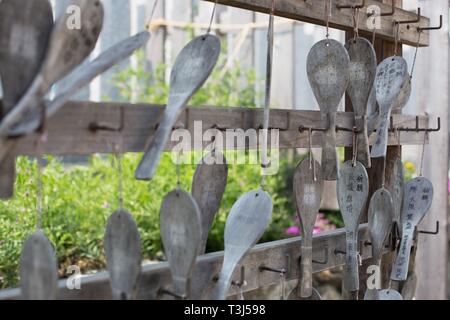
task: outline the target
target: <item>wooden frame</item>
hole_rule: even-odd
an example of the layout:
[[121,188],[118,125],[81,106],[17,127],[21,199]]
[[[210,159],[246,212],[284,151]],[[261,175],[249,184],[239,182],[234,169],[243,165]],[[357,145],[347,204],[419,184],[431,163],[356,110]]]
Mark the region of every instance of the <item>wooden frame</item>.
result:
[[[48,122],[48,141],[39,145],[39,152],[58,155],[75,154],[112,153],[117,151],[118,141],[122,141],[120,148],[122,152],[141,152],[154,131],[163,112],[164,106],[112,103],[70,102]],[[265,265],[274,268],[287,268],[286,280],[297,279],[297,264],[300,253],[300,237],[255,246],[240,265],[245,267],[247,285],[241,289],[245,292],[279,283],[279,274],[259,271],[259,267]],[[177,122],[192,133],[195,121],[203,121],[204,130],[215,128],[222,130],[245,129],[260,129],[263,111],[259,109],[202,107],[186,109]],[[308,148],[308,132],[299,133],[299,126],[323,128],[325,124],[318,111],[273,109],[270,128],[280,130],[280,148]],[[337,252],[345,249],[345,231],[341,229],[314,236],[314,258],[323,262],[313,264],[314,273],[344,265],[344,255]],[[280,0],[276,2],[275,15],[301,21],[323,25],[323,10],[326,0]],[[66,279],[59,282],[59,299],[111,299],[108,275],[107,271],[83,277],[81,281],[82,290],[70,290],[66,288]],[[160,295],[160,289],[170,289],[171,282],[170,273],[167,263],[143,265],[139,299],[168,298]],[[219,271],[224,253],[218,252],[199,257],[193,281],[193,297],[198,299]],[[393,54],[394,21],[413,20],[417,14],[397,8],[395,16],[382,18],[382,29],[377,31],[377,43],[383,48],[378,57]],[[352,10],[336,8],[337,1],[341,4],[352,3],[351,0],[332,0],[333,10],[330,27],[351,32],[353,27]],[[232,6],[257,12],[268,13],[272,0],[217,0],[219,4]],[[35,134],[17,139],[17,143],[12,152],[16,155],[38,155],[36,143],[38,136]],[[402,133],[400,143],[395,135],[391,135],[389,142],[391,146],[423,143],[424,133],[408,132]],[[371,256],[370,247],[365,244],[369,239],[366,223],[360,226],[359,240],[361,257],[365,263],[361,270],[361,274]],[[418,36],[416,26],[400,25],[400,44],[417,45]],[[415,127],[416,116],[393,115],[393,127]],[[381,162],[376,160],[369,173],[371,177],[371,193],[378,186],[380,178]],[[337,115],[337,125],[349,129],[353,127],[353,113],[344,112]],[[396,147],[391,147],[388,152],[386,173],[388,186],[393,162],[396,158]],[[351,132],[338,132],[337,146],[351,147]],[[20,289],[0,290],[0,299],[20,299]],[[367,13],[362,10],[360,20],[362,34],[368,36],[371,31],[366,27]],[[367,0],[366,5],[379,5],[382,11],[388,11],[390,6],[374,0]],[[321,147],[321,132],[315,132],[313,136],[313,146]],[[387,248],[383,267],[388,266],[394,252]],[[429,39],[427,32],[423,32],[419,46],[427,46]],[[421,128],[428,128],[428,117],[419,117]],[[420,27],[429,27],[429,18],[421,17]],[[236,295],[236,287],[232,286],[228,295]],[[361,293],[365,287],[364,275],[361,279]],[[236,280],[241,270],[236,270]],[[166,150],[170,149],[173,145],[168,144]],[[216,0],[203,0],[212,2]]]
[[[36,144],[37,134],[31,135],[18,139],[16,146],[13,153],[17,155],[36,155],[38,152],[57,155],[87,155],[97,153],[115,153],[118,147],[118,141],[122,140],[121,152],[141,152],[154,133],[165,106],[153,105],[138,105],[115,103],[69,102],[56,114],[48,122],[48,136],[47,141]],[[203,108],[187,108],[180,117],[177,126],[186,128],[194,138],[194,122],[202,121],[203,131],[217,127],[221,130],[248,129],[258,130],[261,126],[263,109],[239,108],[201,107]],[[319,111],[273,109],[271,113],[271,119],[270,128],[279,129],[280,149],[293,148],[308,148],[308,131],[299,132],[299,126],[318,128],[324,128],[326,124]],[[400,143],[406,145],[422,144],[424,140],[424,132],[402,132]],[[393,124],[395,128],[402,127],[414,128],[416,124],[416,116],[400,115],[393,115]],[[351,130],[353,126],[353,114],[348,112],[337,115],[337,126]],[[337,146],[352,146],[352,132],[338,131]],[[312,142],[314,147],[321,147],[321,132],[314,132]],[[419,116],[419,124],[421,128],[428,128],[428,116]],[[398,145],[397,135],[392,133],[389,141],[391,145]],[[174,143],[168,143],[166,151],[173,147]],[[212,142],[205,141],[203,147]],[[201,147],[193,144],[193,149]]]

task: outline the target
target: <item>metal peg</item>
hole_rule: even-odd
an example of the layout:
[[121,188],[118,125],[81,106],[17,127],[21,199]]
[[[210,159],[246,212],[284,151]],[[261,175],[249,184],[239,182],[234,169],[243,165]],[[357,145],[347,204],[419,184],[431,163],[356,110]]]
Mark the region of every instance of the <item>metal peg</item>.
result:
[[418,233],[423,234],[433,235],[437,235],[439,234],[440,228],[439,221],[436,221],[435,231],[429,231],[419,230]]

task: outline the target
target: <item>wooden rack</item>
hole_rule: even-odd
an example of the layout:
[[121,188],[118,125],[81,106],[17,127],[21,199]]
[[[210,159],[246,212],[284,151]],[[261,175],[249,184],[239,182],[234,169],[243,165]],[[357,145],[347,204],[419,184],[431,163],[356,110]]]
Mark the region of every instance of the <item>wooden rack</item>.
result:
[[[48,140],[39,146],[41,152],[58,155],[75,154],[114,153],[118,142],[122,137],[122,152],[141,152],[154,131],[163,112],[164,106],[111,103],[70,102],[48,121]],[[300,237],[255,246],[241,264],[245,269],[245,280],[249,284],[241,289],[245,292],[279,283],[279,274],[259,271],[259,267],[263,265],[273,268],[286,268],[286,280],[296,279],[298,270],[297,262],[300,256]],[[178,123],[192,133],[195,121],[202,121],[204,130],[215,128],[222,130],[261,128],[263,110],[256,109],[209,107],[197,108],[188,108],[181,116]],[[319,128],[325,125],[318,111],[272,109],[270,128],[280,130],[280,148],[308,148],[308,133],[298,131],[301,126]],[[320,263],[314,263],[314,273],[344,265],[344,256],[338,252],[345,249],[345,233],[343,229],[322,233],[314,238],[314,258]],[[277,0],[274,15],[324,26],[324,14],[325,0]],[[107,299],[111,297],[107,271],[84,277],[81,281],[82,290],[67,290],[65,279],[59,282],[59,299]],[[144,265],[140,286],[140,299],[155,299],[168,298],[159,294],[161,289],[170,289],[171,281],[167,263]],[[376,33],[376,46],[379,59],[393,54],[394,30],[394,21],[415,20],[418,14],[397,8],[392,16],[381,17],[381,28]],[[202,293],[211,285],[222,264],[223,252],[206,255],[198,258],[195,276],[192,280],[194,298],[200,298]],[[342,0],[332,0],[332,13],[330,27],[346,31],[353,30],[352,10],[337,8],[336,4],[354,4],[360,1]],[[400,25],[400,43],[415,46],[418,40],[418,27],[430,27],[430,19],[422,16],[419,23]],[[265,13],[269,12],[272,0],[218,0],[219,4]],[[429,128],[429,118],[395,114],[393,118],[393,128]],[[360,248],[364,266],[360,268],[362,285],[360,291],[364,292],[364,272],[370,257],[370,246],[363,244],[369,240],[367,226],[363,223],[360,227]],[[36,155],[36,134],[18,139],[13,151],[16,155]],[[413,130],[401,134],[400,145],[421,145],[424,140],[424,132]],[[390,147],[388,151],[386,173],[389,187],[392,167],[397,154],[397,136],[392,134],[389,141]],[[370,193],[374,192],[380,183],[381,161],[375,161],[369,173],[371,184]],[[351,130],[354,124],[352,112],[344,112],[337,115],[337,126]],[[367,26],[367,12],[364,8],[360,13],[360,29],[362,35],[369,37],[373,33]],[[337,137],[337,146],[351,147],[351,133],[340,130]],[[0,291],[0,299],[17,299],[21,293],[18,289]],[[378,5],[382,12],[388,12],[392,6],[379,1],[367,0],[365,6]],[[427,46],[429,42],[429,31],[422,31],[419,46]],[[314,146],[321,147],[321,132],[314,132],[312,142]],[[232,286],[229,295],[236,294],[236,287]],[[392,249],[386,249],[387,255],[392,255]],[[241,271],[236,269],[236,280]],[[213,3],[217,0],[205,0]],[[167,144],[167,150],[173,145]]]
[[[114,153],[117,146],[117,141],[122,141],[121,149],[125,152],[142,152],[146,144],[154,133],[160,119],[164,111],[164,106],[154,105],[138,105],[114,103],[70,102],[48,121],[48,141],[39,143],[39,152],[57,155],[87,155],[97,153]],[[262,124],[263,110],[246,108],[200,107],[202,108],[187,108],[180,117],[176,127],[182,127],[189,131],[194,139],[194,122],[201,121],[203,131],[216,128],[222,131],[238,129],[259,129]],[[271,115],[270,129],[279,129],[280,141],[280,148],[308,148],[308,133],[299,131],[300,126],[319,128],[324,128],[326,124],[319,111],[272,109]],[[337,115],[337,126],[349,131],[338,130],[337,141],[338,146],[352,146],[352,130],[354,123],[353,113],[342,112]],[[37,155],[36,135],[31,135],[18,139],[14,152],[18,155]],[[412,145],[423,144],[424,138],[424,132],[403,132],[400,136],[400,143],[404,145]],[[393,115],[393,128],[416,128],[416,117],[407,115]],[[321,147],[322,132],[314,132],[312,142],[314,147]],[[428,116],[420,116],[418,121],[420,128],[428,128]],[[397,135],[392,131],[389,142],[392,145],[398,145]],[[168,143],[166,149],[169,150],[178,142]],[[202,148],[212,142],[206,140]],[[194,149],[199,146],[192,144]],[[234,144],[227,147],[233,148]]]

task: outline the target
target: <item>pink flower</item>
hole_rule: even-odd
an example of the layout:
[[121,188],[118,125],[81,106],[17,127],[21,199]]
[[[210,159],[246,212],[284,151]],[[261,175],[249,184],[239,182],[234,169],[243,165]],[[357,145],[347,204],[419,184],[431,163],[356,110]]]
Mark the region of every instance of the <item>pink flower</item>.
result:
[[285,234],[291,236],[296,236],[300,234],[300,228],[296,226],[292,226],[290,227],[285,230]]
[[102,206],[103,209],[108,209],[109,207],[109,205],[106,201]]

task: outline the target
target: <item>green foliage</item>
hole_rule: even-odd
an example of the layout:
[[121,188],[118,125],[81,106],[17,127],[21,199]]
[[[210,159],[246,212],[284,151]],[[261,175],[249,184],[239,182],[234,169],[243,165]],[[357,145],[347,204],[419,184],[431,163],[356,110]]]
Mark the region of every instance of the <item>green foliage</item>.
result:
[[[215,69],[204,85],[192,98],[189,103],[190,106],[212,105],[226,107],[236,106],[243,107],[255,107],[255,102],[261,97],[261,93],[256,92],[255,85],[259,82],[253,69],[241,69],[238,63],[235,63],[235,67],[223,72],[221,67],[225,64],[224,55],[222,55]],[[167,68],[164,64],[160,64],[155,67],[152,73],[145,70],[145,57],[143,51],[139,51],[136,55],[137,64],[117,73],[113,78],[112,82],[118,89],[121,96],[127,101],[139,102],[143,103],[166,104],[169,90],[169,84],[165,81]]]

